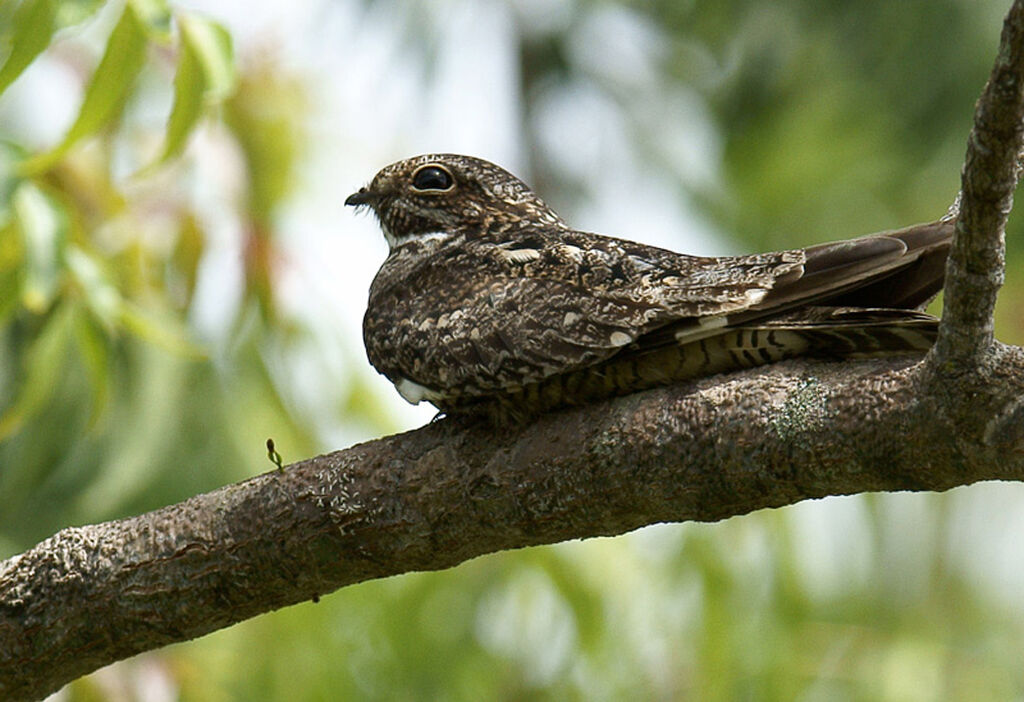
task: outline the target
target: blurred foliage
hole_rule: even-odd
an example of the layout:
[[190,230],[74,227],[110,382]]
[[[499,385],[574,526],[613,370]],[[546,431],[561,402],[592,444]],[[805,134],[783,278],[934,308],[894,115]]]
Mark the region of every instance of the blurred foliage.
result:
[[[68,524],[132,514],[243,477],[259,466],[267,434],[294,458],[314,451],[313,438],[292,417],[268,369],[262,345],[287,333],[279,324],[271,287],[275,209],[287,189],[261,186],[258,178],[243,183],[236,214],[249,250],[261,252],[244,260],[247,285],[234,313],[233,331],[221,339],[199,339],[188,322],[213,219],[193,190],[199,179],[193,159],[179,158],[208,115],[232,129],[263,131],[259,118],[246,116],[252,90],[239,90],[230,36],[220,24],[197,14],[172,9],[160,0],[128,0],[124,4],[52,0],[23,0],[2,27],[0,87],[7,87],[55,37],[54,61],[71,60],[84,95],[76,116],[56,145],[35,144],[16,133],[0,133],[0,309],[0,548],[11,553]],[[248,134],[221,133],[211,137],[281,183],[294,177],[294,153],[301,150],[301,103],[294,100],[298,86],[278,94],[265,87],[259,95],[266,112],[277,111],[275,137],[292,130],[290,140],[278,139],[274,156]],[[161,129],[142,120],[147,85],[167,85],[172,106]],[[111,27],[100,42],[59,31],[96,14]],[[277,83],[299,85],[292,77],[276,76]],[[249,403],[242,412],[236,404],[244,395]]]
[[[64,526],[134,514],[267,469],[265,439],[272,436],[287,463],[324,448],[280,369],[311,332],[280,302],[280,213],[300,186],[315,85],[266,54],[236,61],[228,27],[162,0],[22,0],[0,2],[0,110],[20,74],[44,60],[61,66],[81,84],[81,105],[60,139],[43,143],[29,131],[0,121],[0,556],[15,553]],[[1006,699],[1024,697],[1024,613],[993,594],[956,553],[964,502],[955,494],[914,497],[869,495],[761,513],[715,525],[660,526],[623,537],[497,554],[445,571],[367,583],[100,671],[69,686],[64,699],[286,700],[381,699],[919,700]],[[867,1],[645,0],[618,2],[513,3],[524,138],[534,184],[565,210],[586,207],[587,178],[633,159],[748,249],[796,246],[935,218],[953,201],[973,104],[991,65],[1005,2],[954,0]],[[377,1],[429,74],[439,50],[432,5]],[[1017,217],[1009,234],[1009,281],[999,308],[999,338],[1023,342],[1018,265],[1024,248]],[[593,140],[589,123],[554,138],[546,126],[554,108],[583,101],[612,125]],[[358,383],[338,404],[338,422],[364,422],[385,430],[389,420]],[[225,230],[238,234],[240,274],[207,269]],[[216,333],[196,321],[202,296],[218,297]],[[701,138],[716,167],[704,170],[693,153],[695,131]],[[824,509],[837,522],[826,537],[807,520]]]

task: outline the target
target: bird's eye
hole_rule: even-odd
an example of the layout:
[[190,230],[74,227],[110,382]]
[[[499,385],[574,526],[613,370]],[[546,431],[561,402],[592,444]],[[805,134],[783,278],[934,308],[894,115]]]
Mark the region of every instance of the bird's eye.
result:
[[454,185],[454,181],[450,172],[440,166],[434,165],[428,165],[420,168],[413,174],[412,181],[413,188],[420,191],[446,191],[451,189]]

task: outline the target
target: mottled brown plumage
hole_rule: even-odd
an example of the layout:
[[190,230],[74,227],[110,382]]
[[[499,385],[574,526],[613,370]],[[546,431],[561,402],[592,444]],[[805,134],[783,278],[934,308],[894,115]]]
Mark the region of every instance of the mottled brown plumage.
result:
[[368,359],[411,403],[426,399],[445,412],[481,412],[499,419],[521,419],[545,411],[685,379],[806,355],[841,358],[926,350],[934,340],[936,319],[919,311],[940,289],[953,226],[949,220],[804,249],[731,257],[695,257],[625,240],[573,230],[520,180],[491,163],[471,157],[445,154],[420,156],[387,166],[345,203],[370,207],[379,220],[391,251],[372,284],[363,328]]

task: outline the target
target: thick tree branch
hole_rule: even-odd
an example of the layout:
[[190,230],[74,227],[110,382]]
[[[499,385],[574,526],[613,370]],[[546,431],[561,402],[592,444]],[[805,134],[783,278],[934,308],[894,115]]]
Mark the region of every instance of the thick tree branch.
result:
[[445,568],[483,553],[574,538],[618,534],[652,522],[718,519],[817,497],[881,490],[941,490],[986,479],[1024,480],[1024,350],[992,342],[992,309],[1002,277],[1004,225],[1016,180],[1024,99],[1024,0],[1016,0],[1007,19],[996,68],[978,105],[964,172],[961,214],[950,263],[945,317],[937,346],[922,364],[906,358],[829,364],[805,359],[653,391],[542,418],[534,424],[498,435],[487,427],[450,420],[313,459],[151,513],[111,523],[68,529],[0,565],[0,700],[39,698],[79,675],[136,653],[198,636],[257,614],[318,596],[348,584],[403,572]]
[[[18,699],[51,691],[64,682],[120,658],[219,629],[262,612],[309,599],[351,583],[409,571],[439,569],[497,550],[628,531],[652,522],[719,519],[816,497],[880,490],[942,490],[984,479],[1024,479],[1024,436],[1019,419],[974,436],[949,432],[918,399],[920,366],[893,360],[854,363],[788,362],[760,370],[645,393],[544,418],[533,425],[497,436],[491,429],[450,420],[313,459],[151,513],[111,523],[68,529],[0,566],[0,699]],[[991,368],[990,394],[969,399],[977,412],[997,418],[1024,393],[1024,350],[1004,348]]]

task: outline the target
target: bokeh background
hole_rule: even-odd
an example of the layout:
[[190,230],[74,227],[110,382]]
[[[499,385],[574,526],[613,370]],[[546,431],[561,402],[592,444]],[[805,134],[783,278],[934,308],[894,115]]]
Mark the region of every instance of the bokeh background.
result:
[[[343,208],[342,201],[386,163],[418,153],[448,150],[490,158],[522,176],[575,226],[695,253],[718,254],[801,246],[937,218],[954,199],[974,104],[993,61],[1007,0],[659,0],[628,2],[569,0],[313,0],[299,4],[218,0],[6,0],[0,3],[0,513],[0,558],[16,554],[63,527],[137,514],[269,469],[264,441],[272,436],[287,462],[422,424],[433,411],[406,405],[364,359],[359,326],[369,284],[387,249],[373,221]],[[440,573],[412,574],[360,585],[106,668],[57,693],[60,700],[736,700],[943,700],[1024,698],[1024,490],[1017,484],[987,483],[940,494],[875,494],[810,502],[712,524],[657,525],[626,535],[495,554]],[[1013,217],[996,335],[1005,342],[1024,343],[1021,219]]]

